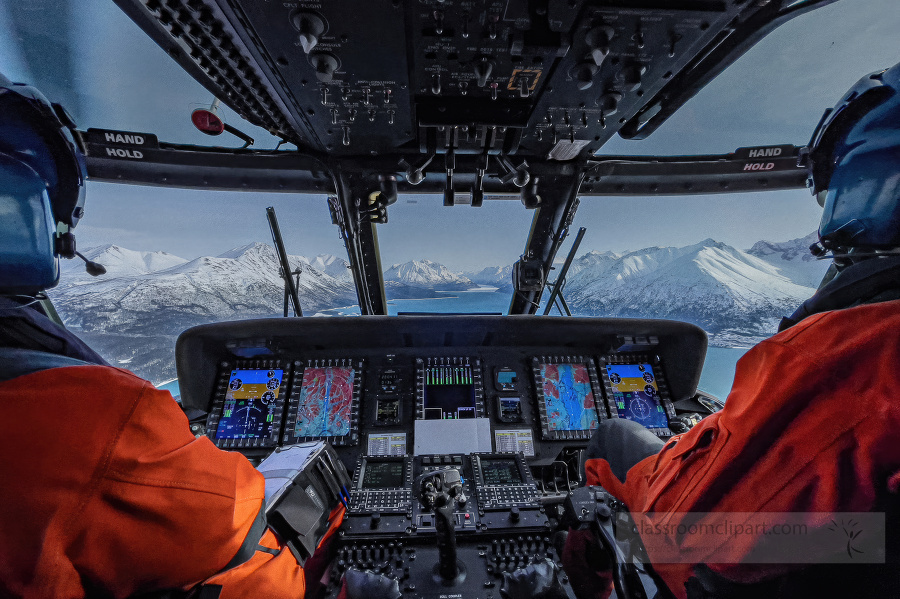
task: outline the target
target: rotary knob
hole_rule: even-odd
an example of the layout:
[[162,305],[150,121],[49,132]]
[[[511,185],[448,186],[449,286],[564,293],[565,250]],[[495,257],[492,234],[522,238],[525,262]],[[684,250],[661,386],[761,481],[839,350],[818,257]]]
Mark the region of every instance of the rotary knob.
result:
[[609,92],[599,97],[596,102],[597,105],[601,110],[604,117],[610,116],[616,113],[618,108],[618,104],[623,97],[621,93],[615,92]]
[[332,81],[334,72],[336,71],[339,65],[338,59],[333,54],[325,52],[315,52],[309,55],[309,61],[315,70],[317,79],[321,82],[327,83]]
[[589,48],[591,56],[596,66],[600,67],[610,52],[610,44],[614,34],[614,29],[609,26],[598,26],[589,30],[585,36],[585,41]]
[[626,91],[634,91],[640,88],[642,84],[642,76],[647,70],[645,66],[641,65],[631,65],[622,69],[617,78],[622,81],[620,87]]
[[589,62],[585,62],[575,66],[570,74],[575,81],[578,89],[583,90],[589,89],[593,83],[593,78],[598,68],[595,64]]
[[299,41],[304,52],[307,56],[318,42],[321,35],[325,32],[326,26],[324,19],[319,15],[315,13],[307,11],[301,11],[294,13],[291,17],[292,25],[300,32]]

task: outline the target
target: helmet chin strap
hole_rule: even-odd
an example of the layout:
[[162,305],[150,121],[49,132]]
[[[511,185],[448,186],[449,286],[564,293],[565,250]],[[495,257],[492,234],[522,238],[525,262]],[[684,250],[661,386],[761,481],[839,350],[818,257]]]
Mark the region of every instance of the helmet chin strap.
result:
[[49,299],[47,295],[41,290],[33,295],[21,294],[0,294],[0,297],[6,298],[17,301],[18,305],[13,306],[12,308],[17,309],[25,308],[47,299]]

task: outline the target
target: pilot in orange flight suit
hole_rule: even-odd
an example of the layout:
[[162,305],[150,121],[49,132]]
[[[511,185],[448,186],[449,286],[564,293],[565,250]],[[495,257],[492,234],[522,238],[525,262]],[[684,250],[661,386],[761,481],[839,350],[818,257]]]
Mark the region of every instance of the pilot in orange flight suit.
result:
[[[810,168],[810,185],[825,206],[816,253],[833,252],[834,265],[817,293],[781,325],[782,332],[752,348],[737,364],[734,385],[723,410],[706,418],[689,431],[663,443],[636,422],[613,420],[602,422],[590,445],[585,466],[586,485],[599,485],[626,504],[637,525],[652,565],[674,595],[679,598],[798,597],[900,597],[896,518],[900,499],[900,250],[900,67],[864,77],[822,121],[802,157]],[[780,564],[752,565],[769,540],[755,534],[724,538],[719,544],[707,545],[708,537],[677,533],[679,523],[696,522],[696,513],[734,513],[794,513],[811,527],[824,527],[823,514],[855,512],[887,512],[886,563],[850,569],[825,563],[805,568]],[[612,589],[608,560],[587,531],[570,532],[563,559],[580,597],[606,598]]]
[[[37,90],[0,78],[0,316],[0,486],[0,596],[36,598],[124,597],[166,589],[193,591],[201,597],[303,598],[305,585],[303,569],[264,523],[264,479],[242,455],[219,450],[206,438],[194,438],[185,416],[169,395],[127,371],[111,367],[70,333],[47,318],[32,298],[58,281],[58,255],[74,256],[74,240],[56,234],[58,221],[74,227],[83,212],[84,161],[69,129],[71,121],[59,105],[52,106]],[[343,505],[332,510],[330,536],[343,518]]]

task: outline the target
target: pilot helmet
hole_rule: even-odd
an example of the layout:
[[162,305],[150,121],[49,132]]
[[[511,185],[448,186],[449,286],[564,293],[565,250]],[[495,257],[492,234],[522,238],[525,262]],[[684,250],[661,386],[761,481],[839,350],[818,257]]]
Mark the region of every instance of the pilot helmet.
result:
[[861,249],[873,252],[900,247],[900,63],[888,69],[873,73],[861,79],[840,101],[834,108],[826,111],[819,123],[808,146],[801,154],[801,164],[805,162],[809,172],[807,184],[824,209],[819,229],[820,253],[830,249],[836,256]]
[[65,229],[58,235],[59,223],[73,229],[83,214],[84,192],[86,169],[84,157],[73,135],[74,123],[66,111],[58,104],[51,104],[36,88],[12,82],[0,74],[0,295],[32,295],[57,284],[59,277],[59,256],[74,257],[74,237]]

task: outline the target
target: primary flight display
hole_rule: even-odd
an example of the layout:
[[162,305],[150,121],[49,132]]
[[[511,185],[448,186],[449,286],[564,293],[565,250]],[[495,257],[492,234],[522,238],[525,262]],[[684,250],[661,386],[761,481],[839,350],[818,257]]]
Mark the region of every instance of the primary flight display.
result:
[[276,410],[280,405],[278,399],[284,372],[280,369],[236,369],[231,371],[226,392],[222,415],[218,422],[215,439],[258,439],[270,437]]
[[610,364],[606,366],[607,375],[612,388],[612,393],[619,417],[635,421],[649,428],[662,428],[668,426],[668,419],[659,398],[660,394],[659,386],[651,364],[646,363],[636,364]]

